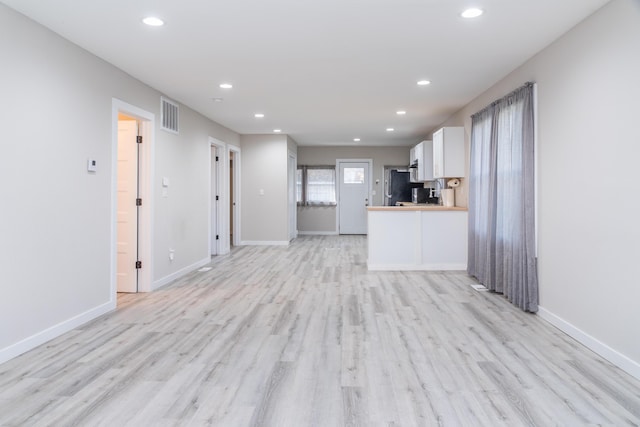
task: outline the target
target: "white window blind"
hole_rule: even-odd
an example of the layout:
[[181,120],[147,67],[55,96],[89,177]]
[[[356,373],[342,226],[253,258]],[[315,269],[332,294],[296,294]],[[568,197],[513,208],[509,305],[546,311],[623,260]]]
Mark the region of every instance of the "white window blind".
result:
[[297,199],[299,205],[316,206],[336,206],[336,172],[334,166],[302,166],[298,168],[297,177]]

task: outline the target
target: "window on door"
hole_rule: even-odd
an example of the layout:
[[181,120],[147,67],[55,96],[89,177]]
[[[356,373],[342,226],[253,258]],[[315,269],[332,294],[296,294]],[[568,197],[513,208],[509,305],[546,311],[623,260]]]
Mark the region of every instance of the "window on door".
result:
[[364,168],[344,168],[344,172],[343,181],[346,184],[363,184],[365,181],[365,172]]

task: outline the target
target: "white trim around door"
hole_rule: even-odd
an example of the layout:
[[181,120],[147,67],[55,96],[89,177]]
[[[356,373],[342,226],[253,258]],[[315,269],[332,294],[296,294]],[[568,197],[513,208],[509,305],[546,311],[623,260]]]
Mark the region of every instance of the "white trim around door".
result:
[[288,223],[289,239],[290,241],[296,238],[298,234],[297,227],[297,208],[296,185],[297,161],[297,154],[292,151],[288,151]]
[[229,242],[234,246],[238,246],[241,245],[241,151],[240,147],[228,144],[227,147],[227,166],[229,163],[229,159],[233,158],[234,164],[232,170],[232,175],[229,173],[226,174],[230,176],[232,182],[229,183],[230,204],[227,210],[232,212],[231,214],[232,229],[233,241]]
[[154,204],[151,186],[153,179],[154,140],[155,114],[112,97],[112,132],[111,155],[111,213],[110,260],[110,292],[113,303],[115,304],[117,291],[117,195],[118,133],[118,117],[119,113],[136,118],[140,124],[140,134],[143,139],[139,159],[140,171],[139,180],[140,196],[142,203],[139,211],[138,240],[138,258],[142,263],[142,267],[138,273],[138,292],[150,292],[152,288],[152,279],[153,263],[152,252],[153,208]]
[[[227,145],[223,142],[209,136],[208,143],[211,148],[210,177],[209,181],[211,185],[210,190],[211,195],[209,206],[209,254],[223,255],[230,252],[230,237],[229,217],[230,205],[229,166]],[[218,196],[217,205],[215,199],[216,194]],[[218,161],[215,160],[215,156],[218,156]],[[213,188],[214,183],[217,188]],[[216,240],[216,234],[219,238]]]

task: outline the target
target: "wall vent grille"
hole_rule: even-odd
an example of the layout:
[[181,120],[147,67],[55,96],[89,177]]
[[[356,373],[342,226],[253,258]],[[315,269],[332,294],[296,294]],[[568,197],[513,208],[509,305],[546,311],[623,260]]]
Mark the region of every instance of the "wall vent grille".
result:
[[161,97],[161,129],[172,133],[179,134],[179,113],[178,104],[168,99]]

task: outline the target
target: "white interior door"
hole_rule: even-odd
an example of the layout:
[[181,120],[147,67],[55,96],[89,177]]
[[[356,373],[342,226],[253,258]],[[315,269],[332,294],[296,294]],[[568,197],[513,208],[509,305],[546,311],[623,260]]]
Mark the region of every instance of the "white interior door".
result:
[[367,234],[367,207],[369,204],[369,173],[370,165],[368,161],[341,162],[338,163],[339,197],[338,205],[339,215],[339,234]]
[[118,120],[118,145],[117,192],[117,292],[137,292],[137,274],[136,263],[138,255],[138,209],[136,203],[138,195],[138,146],[136,139],[138,132],[137,120]]
[[220,211],[219,206],[220,193],[219,188],[219,181],[218,177],[219,171],[219,161],[218,148],[212,144],[211,149],[211,219],[210,217],[211,225],[211,255],[216,255],[219,253],[218,246],[220,236],[218,228],[219,216]]

